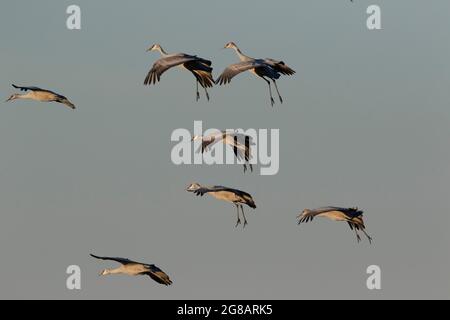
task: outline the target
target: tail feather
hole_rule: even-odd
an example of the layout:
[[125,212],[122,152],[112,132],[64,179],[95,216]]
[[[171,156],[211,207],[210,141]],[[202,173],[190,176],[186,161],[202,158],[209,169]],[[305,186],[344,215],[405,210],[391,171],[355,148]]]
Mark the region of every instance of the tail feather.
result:
[[194,70],[193,73],[197,80],[198,80],[202,87],[206,88],[210,88],[214,86],[215,82],[211,73],[209,72],[197,70]]
[[296,71],[289,67],[283,62],[280,62],[277,66],[277,71],[278,71],[284,75],[286,75],[290,76],[295,74],[296,72]]
[[247,198],[246,200],[246,204],[251,208],[253,209],[257,209],[257,207],[254,200],[251,198]]

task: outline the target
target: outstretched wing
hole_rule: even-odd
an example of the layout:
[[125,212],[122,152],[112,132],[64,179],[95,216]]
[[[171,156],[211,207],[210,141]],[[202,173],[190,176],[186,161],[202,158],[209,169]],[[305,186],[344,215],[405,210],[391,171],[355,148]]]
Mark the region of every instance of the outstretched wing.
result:
[[173,283],[168,275],[155,265],[147,265],[147,266],[150,270],[147,274],[155,281],[160,284],[162,284],[168,286],[172,285]]
[[349,221],[353,221],[358,222],[357,220],[362,216],[363,212],[364,211],[361,211],[357,208],[347,208],[335,207],[329,206],[331,207],[325,207],[312,210],[309,210],[304,212],[298,216],[299,222],[299,224],[304,223],[306,223],[312,221],[315,217],[320,215],[322,214],[334,212],[340,212],[344,214]]
[[321,214],[322,214],[326,212],[333,211],[335,210],[330,208],[326,207],[328,208],[322,208],[311,210],[306,210],[297,217],[299,220],[298,224],[307,223],[313,220],[314,220],[314,218]]
[[242,62],[235,64],[231,65],[227,68],[224,71],[218,79],[217,78],[216,84],[218,84],[222,85],[230,83],[233,78],[239,74],[252,69],[264,67],[267,65],[263,63],[256,61],[248,61],[246,62]]
[[11,85],[16,89],[19,89],[21,91],[48,91],[37,87],[27,87],[17,86],[14,84]]
[[91,254],[90,256],[96,259],[108,261],[114,261],[119,263],[123,265],[132,264],[137,263],[128,259],[123,258],[107,257],[101,257]]
[[350,220],[352,220],[361,217],[364,213],[364,211],[358,209],[357,207],[353,208],[349,208],[333,207],[328,207],[323,209],[327,209],[327,211],[338,211],[344,213],[346,217]]
[[159,82],[162,75],[164,73],[168,70],[176,66],[184,64],[188,62],[198,60],[197,57],[184,54],[177,54],[179,55],[174,55],[162,58],[156,61],[146,77],[144,84],[147,85],[156,84],[154,83]]
[[216,186],[211,188],[201,187],[201,188],[194,191],[192,192],[197,196],[203,196],[208,193],[213,192],[224,191],[228,188],[222,187],[220,187]]
[[63,98],[65,98],[65,97],[52,91],[48,90],[33,86],[29,87],[26,87],[18,86],[14,84],[11,85],[15,88],[23,92],[29,91],[33,91],[46,92],[54,94]]
[[202,138],[201,146],[200,147],[197,151],[197,153],[204,153],[210,150],[212,146],[221,140],[221,134],[216,134],[218,135],[213,135],[207,136]]
[[245,192],[240,190],[227,188],[226,191],[232,192],[239,196],[242,200],[244,200],[246,204],[250,207],[254,209],[258,208],[257,207],[253,198],[249,193]]

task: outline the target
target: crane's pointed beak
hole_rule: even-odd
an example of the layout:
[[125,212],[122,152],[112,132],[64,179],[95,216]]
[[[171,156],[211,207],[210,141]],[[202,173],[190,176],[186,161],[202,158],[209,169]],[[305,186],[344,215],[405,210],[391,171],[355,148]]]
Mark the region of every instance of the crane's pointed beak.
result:
[[9,102],[13,100],[13,97],[9,97],[6,101],[5,99],[5,103]]

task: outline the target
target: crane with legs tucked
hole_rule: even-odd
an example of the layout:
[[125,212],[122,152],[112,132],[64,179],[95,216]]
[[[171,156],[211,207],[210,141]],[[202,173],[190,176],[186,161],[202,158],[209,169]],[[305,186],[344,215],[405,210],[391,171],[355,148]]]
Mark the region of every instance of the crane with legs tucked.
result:
[[273,97],[271,82],[272,81],[276,89],[280,102],[283,103],[283,99],[281,95],[276,81],[283,75],[291,76],[295,74],[296,72],[285,64],[284,62],[268,58],[264,59],[258,59],[252,58],[244,54],[234,42],[226,43],[225,49],[233,49],[239,57],[240,62],[229,66],[225,70],[216,81],[216,84],[222,85],[229,84],[234,77],[244,72],[248,71],[261,78],[268,84],[269,87],[270,101],[273,108],[275,101]]
[[179,67],[192,73],[196,79],[196,98],[198,102],[200,98],[199,84],[204,88],[207,100],[211,100],[207,89],[214,86],[214,80],[212,74],[213,68],[211,67],[212,62],[194,55],[184,54],[186,53],[168,54],[159,44],[155,44],[147,50],[148,52],[152,51],[156,51],[161,54],[162,58],[156,61],[147,76],[144,82],[144,85],[153,85],[160,81],[162,75],[167,71],[175,67]]
[[237,209],[237,219],[236,228],[241,224],[240,213],[240,208],[241,210],[244,221],[244,229],[248,224],[243,207],[244,204],[251,208],[255,209],[257,208],[252,196],[245,192],[235,189],[224,187],[223,186],[205,187],[197,183],[192,183],[187,189],[188,192],[191,192],[198,196],[204,196],[206,193],[218,200],[226,201],[235,205]]
[[121,264],[121,266],[115,269],[106,269],[101,272],[100,276],[114,275],[121,274],[132,276],[139,276],[143,275],[148,276],[158,283],[164,285],[168,286],[172,285],[172,281],[171,281],[169,276],[156,266],[152,264],[148,264],[132,261],[128,259],[121,258],[101,257],[91,254],[91,257],[101,260],[113,261],[117,262]]
[[17,89],[25,93],[19,94],[14,94],[9,97],[6,102],[17,100],[31,100],[41,102],[54,102],[63,104],[72,109],[76,109],[75,105],[71,102],[64,96],[56,93],[52,91],[35,87],[25,87],[17,86],[13,84],[12,86]]
[[322,207],[324,208],[312,209],[305,209],[298,217],[298,224],[306,223],[311,221],[318,217],[324,217],[329,219],[333,221],[343,222],[347,222],[351,229],[355,231],[358,243],[361,239],[361,238],[358,232],[359,231],[363,232],[368,239],[371,244],[373,240],[371,236],[369,236],[365,230],[366,228],[363,218],[364,211],[354,208],[328,207]]

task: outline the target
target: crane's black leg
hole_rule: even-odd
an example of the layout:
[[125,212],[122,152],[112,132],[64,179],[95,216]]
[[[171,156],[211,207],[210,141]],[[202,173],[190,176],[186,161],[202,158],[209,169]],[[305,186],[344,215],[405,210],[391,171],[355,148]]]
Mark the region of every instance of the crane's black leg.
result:
[[359,234],[358,233],[357,229],[355,227],[356,238],[357,236],[357,242],[360,243],[361,242],[361,238]]
[[359,234],[358,233],[358,227],[351,222],[351,220],[348,220],[347,222],[349,226],[352,231],[354,230],[357,238],[357,242],[359,243],[361,242],[361,238]]
[[197,79],[196,86],[196,97],[197,103],[200,99],[199,84],[199,82]]
[[244,224],[243,228],[245,228],[248,224],[244,211],[242,204],[240,207],[241,207],[242,212],[244,220]]
[[373,238],[367,234],[367,233],[363,228],[362,230],[364,234],[365,234],[368,239],[370,243],[371,245],[373,241]]
[[253,173],[253,165],[248,162],[245,164],[244,165],[244,173],[246,173],[249,167],[251,173],[252,171]]
[[204,87],[204,88],[206,95],[208,101],[210,101],[210,97],[208,91],[206,87]]
[[239,209],[239,205],[236,205],[237,211],[237,221],[236,228],[241,224],[240,215]]
[[273,97],[271,85],[270,81],[263,77],[261,78],[264,79],[268,85],[269,87],[270,98],[271,102],[271,106],[273,107],[275,103],[275,101]]
[[273,80],[274,84],[280,100],[281,104],[283,104],[283,99],[279,91],[276,80]]

